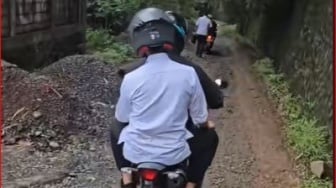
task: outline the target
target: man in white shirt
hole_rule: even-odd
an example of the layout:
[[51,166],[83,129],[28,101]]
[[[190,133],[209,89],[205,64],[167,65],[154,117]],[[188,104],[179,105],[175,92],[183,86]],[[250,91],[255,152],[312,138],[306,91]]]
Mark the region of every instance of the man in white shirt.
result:
[[198,57],[202,57],[203,52],[205,47],[206,42],[206,38],[208,34],[209,28],[213,27],[212,26],[212,23],[210,19],[209,19],[205,13],[203,13],[201,17],[200,16],[196,22],[196,31],[197,45],[196,54]]
[[119,144],[124,143],[124,157],[135,164],[149,161],[170,166],[174,165],[186,159],[191,153],[187,142],[192,136],[185,126],[187,121],[189,112],[194,124],[199,125],[207,122],[208,113],[206,100],[196,72],[192,67],[180,64],[169,58],[168,54],[163,53],[155,53],[148,56],[145,64],[137,69],[126,75],[123,80],[120,91],[120,97],[116,106],[116,119],[121,122],[129,122],[128,126],[125,127],[121,133],[119,140]]

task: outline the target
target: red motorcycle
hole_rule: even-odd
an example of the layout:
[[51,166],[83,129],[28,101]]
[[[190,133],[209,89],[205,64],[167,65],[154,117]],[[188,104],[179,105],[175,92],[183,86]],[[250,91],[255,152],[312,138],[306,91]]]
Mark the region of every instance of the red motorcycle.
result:
[[206,39],[206,44],[205,49],[208,54],[211,53],[211,50],[213,46],[215,39],[215,37],[211,35],[208,35]]

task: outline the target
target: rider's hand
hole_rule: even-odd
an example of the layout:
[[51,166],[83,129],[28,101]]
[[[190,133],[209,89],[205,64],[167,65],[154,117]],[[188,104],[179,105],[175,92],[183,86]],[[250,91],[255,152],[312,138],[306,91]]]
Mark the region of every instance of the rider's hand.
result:
[[215,123],[212,121],[208,121],[207,126],[208,129],[214,129],[215,127]]

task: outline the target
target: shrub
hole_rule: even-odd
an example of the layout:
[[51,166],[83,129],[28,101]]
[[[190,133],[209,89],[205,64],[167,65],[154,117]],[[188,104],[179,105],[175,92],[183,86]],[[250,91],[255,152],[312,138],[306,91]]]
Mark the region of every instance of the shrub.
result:
[[129,61],[133,59],[133,51],[131,47],[127,44],[118,42],[116,42],[113,36],[109,34],[106,30],[96,30],[88,29],[87,32],[86,36],[87,40],[87,46],[89,51],[100,57],[105,61],[111,63],[119,64],[122,63]]

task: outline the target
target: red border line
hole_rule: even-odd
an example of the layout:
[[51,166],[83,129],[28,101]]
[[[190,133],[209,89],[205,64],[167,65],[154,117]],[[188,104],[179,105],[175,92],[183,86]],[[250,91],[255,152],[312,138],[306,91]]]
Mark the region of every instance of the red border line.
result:
[[336,170],[335,166],[336,146],[336,137],[335,139],[336,131],[335,127],[336,128],[335,124],[336,120],[336,112],[335,108],[336,102],[335,92],[336,82],[336,73],[335,62],[336,56],[335,51],[336,35],[335,37],[336,25],[336,11],[335,13],[336,7],[336,0],[333,0],[333,69],[334,73],[333,78],[333,115],[333,177],[334,175],[333,182],[333,187],[336,188],[335,178]]
[[[333,66],[334,75],[333,78],[333,103],[334,101],[333,110],[333,133],[334,131],[333,140],[334,149],[333,154],[334,178],[333,182],[334,188],[336,188],[336,184],[335,179],[336,171],[335,164],[336,158],[335,160],[336,152],[336,143],[335,145],[336,139],[335,137],[336,133],[336,128],[335,124],[336,120],[336,112],[335,108],[336,102],[335,92],[336,82],[336,71],[335,64],[336,66],[335,58],[336,60],[335,48],[336,38],[335,34],[336,28],[336,11],[335,13],[336,7],[336,0],[333,0],[333,42]],[[3,17],[2,16],[3,0],[0,0],[0,16],[1,14],[0,23],[0,37],[1,35],[0,44],[0,60],[1,58],[0,65],[0,116],[0,133],[2,133],[4,120],[3,113],[3,73],[2,56],[3,58],[2,49],[2,21]],[[3,187],[3,170],[3,149],[2,145],[3,141],[1,137],[0,152],[0,186]]]
[[[3,15],[2,17],[3,0],[0,0],[0,16],[1,14],[0,23],[0,27],[1,25],[0,32],[0,37],[1,35],[0,44],[0,60],[1,58],[0,65],[0,132],[2,135],[3,129],[3,125],[4,121],[3,116],[3,75],[2,54],[2,29],[3,23],[2,25]],[[1,187],[3,187],[3,150],[3,146],[2,148],[3,141],[1,137],[0,152],[0,179]]]
[[[3,15],[2,17],[3,0],[0,0],[0,16],[1,14],[0,23],[0,27],[1,25],[0,32],[0,37],[1,35],[0,44],[0,60],[1,58],[0,65],[0,132],[2,135],[3,129],[3,125],[4,121],[3,116],[3,73],[2,56],[3,58],[2,49],[2,29],[3,23],[2,25]],[[3,146],[2,148],[3,141],[1,137],[0,152],[0,179],[1,187],[3,187]]]

